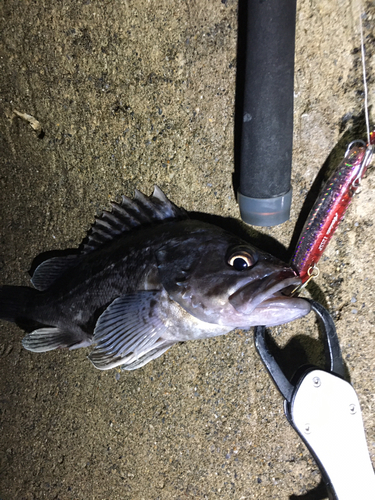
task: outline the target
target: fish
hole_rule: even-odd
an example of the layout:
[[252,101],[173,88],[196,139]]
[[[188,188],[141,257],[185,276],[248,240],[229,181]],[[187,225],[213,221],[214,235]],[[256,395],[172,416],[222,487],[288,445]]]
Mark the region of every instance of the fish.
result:
[[147,196],[136,189],[133,200],[124,196],[120,202],[112,202],[112,209],[98,217],[83,242],[75,252],[52,257],[41,262],[32,275],[31,282],[33,286],[0,286],[0,319],[16,323],[27,333],[22,342],[24,348],[33,352],[44,352],[62,348],[72,349],[93,346],[88,358],[97,369],[105,370],[120,366],[125,370],[134,370],[159,357],[176,343],[223,335],[237,328],[247,329],[256,325],[275,326],[295,320],[309,313],[311,308],[309,302],[301,298],[284,295],[282,291],[301,283],[301,279],[291,267],[280,260],[216,225],[191,218],[187,212],[170,201],[159,187],[155,186],[152,196]]

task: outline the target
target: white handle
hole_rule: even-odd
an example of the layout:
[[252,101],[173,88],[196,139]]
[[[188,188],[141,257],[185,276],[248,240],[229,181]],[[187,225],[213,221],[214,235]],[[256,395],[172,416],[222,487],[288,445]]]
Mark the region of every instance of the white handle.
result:
[[313,370],[306,375],[296,392],[291,405],[291,417],[297,430],[313,451],[324,469],[333,487],[338,500],[375,500],[375,477],[367,446],[360,407],[357,395],[352,386],[347,382],[328,372],[317,370]]

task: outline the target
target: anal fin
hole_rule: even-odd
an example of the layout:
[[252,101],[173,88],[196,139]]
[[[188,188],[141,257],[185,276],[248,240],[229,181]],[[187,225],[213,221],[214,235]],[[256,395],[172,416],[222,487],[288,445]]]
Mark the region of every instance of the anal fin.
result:
[[45,352],[60,348],[66,348],[73,349],[81,347],[85,347],[91,344],[91,342],[88,338],[83,340],[77,339],[77,335],[63,331],[56,327],[46,327],[35,330],[24,337],[22,341],[23,348],[33,352]]

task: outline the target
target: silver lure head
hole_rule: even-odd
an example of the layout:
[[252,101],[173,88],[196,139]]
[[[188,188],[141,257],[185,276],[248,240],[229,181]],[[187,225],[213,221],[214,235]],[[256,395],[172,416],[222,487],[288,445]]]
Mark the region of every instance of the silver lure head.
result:
[[302,281],[289,266],[269,254],[258,249],[232,234],[212,225],[190,220],[185,222],[183,234],[176,235],[159,248],[157,255],[159,278],[171,298],[191,314],[202,321],[234,328],[239,327],[246,328],[257,325],[272,326],[283,324],[299,318],[310,312],[310,304],[302,298],[283,295],[283,290],[291,286],[297,287]]

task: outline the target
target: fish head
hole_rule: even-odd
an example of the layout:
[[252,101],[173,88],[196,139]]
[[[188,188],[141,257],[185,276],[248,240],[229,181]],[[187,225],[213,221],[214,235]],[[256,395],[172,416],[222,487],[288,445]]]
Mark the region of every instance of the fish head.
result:
[[234,328],[239,327],[246,328],[257,325],[276,326],[299,318],[310,312],[310,304],[304,299],[282,294],[287,288],[300,286],[301,280],[289,266],[280,260],[229,233],[214,226],[205,225],[198,230],[171,239],[158,250],[157,255],[159,278],[169,296],[189,313],[203,321]]

